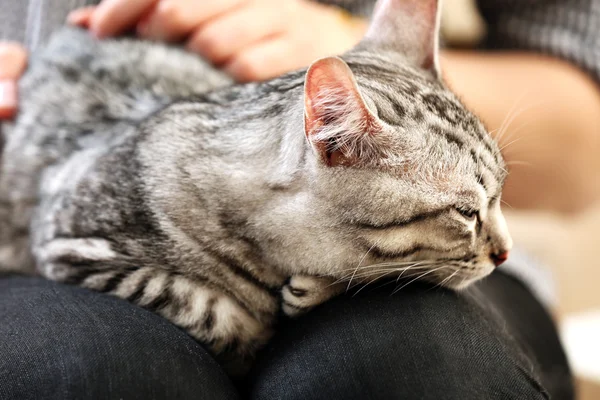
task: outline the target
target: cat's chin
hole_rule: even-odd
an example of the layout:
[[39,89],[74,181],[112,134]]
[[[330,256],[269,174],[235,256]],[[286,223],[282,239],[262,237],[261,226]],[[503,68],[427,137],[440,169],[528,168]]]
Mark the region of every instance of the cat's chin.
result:
[[449,289],[456,291],[462,291],[481,279],[483,278],[481,277],[472,277],[474,278],[466,279],[462,279],[458,280],[455,282],[449,282],[442,285]]
[[482,273],[470,276],[461,276],[457,275],[445,281],[440,285],[451,290],[457,291],[461,291],[469,287],[473,284],[482,279],[488,276],[493,270],[493,267],[488,271],[482,272]]

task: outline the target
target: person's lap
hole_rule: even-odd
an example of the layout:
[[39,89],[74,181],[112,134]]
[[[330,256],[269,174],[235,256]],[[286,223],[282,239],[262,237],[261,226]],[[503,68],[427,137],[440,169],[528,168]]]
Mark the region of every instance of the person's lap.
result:
[[0,279],[0,382],[0,399],[190,399],[194,398],[213,399],[235,399],[237,395],[228,378],[206,351],[189,336],[161,317],[116,298],[75,287],[69,287],[35,278],[18,278]]
[[298,320],[282,322],[274,339],[261,354],[240,394],[208,354],[194,340],[159,316],[112,297],[32,278],[6,278],[0,280],[0,398],[38,399],[101,398],[147,399],[196,398],[209,399],[247,397],[259,399],[470,399],[547,398],[547,391],[555,398],[573,397],[568,367],[551,321],[544,310],[518,282],[500,274],[496,274],[462,295],[418,285],[411,285],[394,295],[384,288],[370,292],[368,288],[355,297],[343,296],[319,307]]
[[297,320],[283,324],[278,335],[263,353],[250,379],[250,391],[255,398],[320,399],[530,399],[550,397],[560,399],[573,398],[573,391],[570,372],[553,323],[548,314],[521,283],[498,272],[459,295],[443,289],[433,289],[421,284],[411,285],[390,297],[391,289],[338,298]]

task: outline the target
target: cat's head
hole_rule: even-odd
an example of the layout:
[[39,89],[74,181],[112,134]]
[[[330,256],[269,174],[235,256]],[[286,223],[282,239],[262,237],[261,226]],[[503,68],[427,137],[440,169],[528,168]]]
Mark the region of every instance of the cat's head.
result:
[[461,288],[488,274],[507,257],[512,244],[500,206],[501,192],[506,173],[500,150],[482,124],[442,83],[438,59],[438,2],[434,0],[385,0],[379,2],[370,28],[365,38],[356,48],[340,58],[332,57],[316,61],[307,71],[304,97],[305,133],[314,155],[310,160],[312,216],[316,235],[323,238],[314,250],[323,258],[328,274],[354,279],[358,282],[386,276],[418,277],[453,288]]

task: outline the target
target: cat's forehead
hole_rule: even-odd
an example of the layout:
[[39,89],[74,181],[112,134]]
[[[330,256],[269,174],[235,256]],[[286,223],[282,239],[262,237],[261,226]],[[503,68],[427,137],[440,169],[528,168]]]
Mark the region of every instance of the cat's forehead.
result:
[[362,63],[355,63],[350,66],[354,71],[358,86],[366,100],[380,119],[391,125],[400,125],[412,122],[421,123],[437,123],[448,124],[462,129],[477,130],[483,130],[482,126],[474,115],[467,110],[456,96],[439,81],[423,71],[406,66],[378,64],[374,65]]
[[402,59],[395,55],[363,56],[359,54],[346,60],[352,70],[364,99],[373,113],[391,129],[396,129],[399,135],[399,140],[409,140],[406,135],[419,137],[411,139],[421,139],[428,142],[424,149],[439,151],[447,157],[468,155],[477,165],[482,164],[482,158],[499,180],[503,181],[504,162],[497,145],[480,120],[461,103],[457,96],[435,77],[426,71],[402,63]]

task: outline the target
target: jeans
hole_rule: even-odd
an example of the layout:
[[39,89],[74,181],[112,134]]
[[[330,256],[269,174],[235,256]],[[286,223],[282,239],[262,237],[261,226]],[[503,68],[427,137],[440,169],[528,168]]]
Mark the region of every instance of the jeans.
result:
[[416,283],[408,286],[392,296],[389,288],[365,289],[355,296],[348,294],[332,300],[298,319],[281,321],[273,340],[262,352],[246,381],[235,386],[201,345],[161,317],[117,298],[36,278],[10,277],[0,280],[0,399],[261,399],[534,399],[572,399],[573,391],[570,372],[553,323],[546,311],[518,281],[500,273],[495,274],[460,294]]

